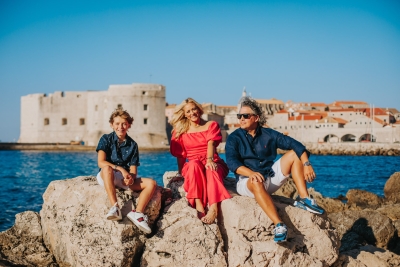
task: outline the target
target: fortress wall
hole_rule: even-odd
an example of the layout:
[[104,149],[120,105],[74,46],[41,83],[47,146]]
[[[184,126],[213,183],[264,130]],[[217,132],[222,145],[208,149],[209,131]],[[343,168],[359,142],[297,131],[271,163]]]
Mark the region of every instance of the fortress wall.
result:
[[20,136],[18,142],[28,142],[26,143],[34,142],[38,139],[39,115],[39,110],[40,100],[43,94],[32,94],[25,96],[21,97],[21,103],[20,126]]

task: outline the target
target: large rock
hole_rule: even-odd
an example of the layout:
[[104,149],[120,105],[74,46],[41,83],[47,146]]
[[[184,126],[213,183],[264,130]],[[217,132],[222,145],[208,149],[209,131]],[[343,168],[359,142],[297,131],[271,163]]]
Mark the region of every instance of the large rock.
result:
[[183,198],[174,202],[164,210],[164,213],[158,222],[158,230],[156,234],[146,242],[146,247],[142,257],[141,266],[191,266],[195,267],[208,266],[227,266],[225,255],[223,251],[223,241],[219,230],[216,224],[207,225],[202,223],[197,217],[197,211],[189,206],[186,200]]
[[178,175],[178,171],[168,171],[164,173],[163,178],[164,187],[171,189],[172,193],[172,198],[174,199],[178,199],[186,196],[186,192],[184,190],[182,186],[184,182],[184,178],[183,177]]
[[[386,205],[384,205],[377,209],[377,211],[384,215],[388,217],[393,221],[400,219],[400,203],[396,203],[398,204]],[[400,195],[400,192],[399,193]]]
[[355,189],[351,189],[346,193],[347,203],[351,209],[363,209],[367,208],[376,209],[382,204],[382,200],[380,197],[373,193],[363,190]]
[[226,200],[221,203],[221,212],[218,220],[225,243],[225,249],[228,255],[228,266],[328,266],[334,263],[338,258],[340,242],[337,233],[331,227],[329,221],[322,217],[292,206],[293,200],[277,196],[274,196],[274,201],[277,207],[279,214],[285,223],[289,227],[288,238],[288,242],[281,245],[274,243],[272,231],[274,227],[273,223],[262,210],[255,200],[251,198],[240,196],[235,196],[231,199]]
[[40,216],[36,213],[32,211],[25,211],[27,212],[20,213],[16,215],[16,220],[14,226],[7,230],[0,233],[0,266],[38,266],[54,267],[58,265],[55,262],[54,258],[44,245],[43,238],[42,228],[40,224]]
[[[389,241],[394,237],[395,229],[390,219],[377,211],[371,210],[364,210],[360,211],[356,210],[347,210],[343,212],[327,214],[332,224],[337,230],[342,241],[342,246],[340,250],[343,251],[354,249],[362,245],[368,244],[383,248],[387,248]],[[354,246],[354,240],[359,239],[358,246]],[[353,242],[349,245],[348,241]]]
[[374,247],[370,245],[362,247],[358,249],[351,250],[340,254],[338,259],[332,267],[396,267],[400,266],[400,256],[388,251]]
[[386,199],[395,203],[400,203],[400,172],[395,172],[397,173],[392,174],[386,183],[384,187],[384,194]]
[[[145,237],[139,229],[130,222],[126,215],[136,204],[138,193],[133,193],[129,190],[117,192],[118,201],[124,219],[118,222],[106,220],[105,215],[108,211],[110,206],[105,189],[98,185],[95,177],[78,177],[71,179],[51,182],[43,196],[44,202],[43,207],[40,213],[45,243],[55,257],[57,262],[61,266],[131,266],[135,259],[139,257],[145,242]],[[145,213],[149,216],[150,225],[158,216],[161,204],[161,191],[159,187],[147,206]]]

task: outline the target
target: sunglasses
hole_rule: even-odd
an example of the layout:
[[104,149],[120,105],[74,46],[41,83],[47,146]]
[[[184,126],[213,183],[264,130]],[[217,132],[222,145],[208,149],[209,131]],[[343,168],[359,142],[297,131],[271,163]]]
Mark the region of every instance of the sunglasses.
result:
[[256,114],[237,114],[237,119],[241,119],[243,116],[244,119],[248,119],[252,116],[256,116]]

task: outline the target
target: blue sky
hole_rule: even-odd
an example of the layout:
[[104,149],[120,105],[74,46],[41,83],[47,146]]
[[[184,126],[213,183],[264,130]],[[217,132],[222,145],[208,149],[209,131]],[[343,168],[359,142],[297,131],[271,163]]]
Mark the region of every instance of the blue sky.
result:
[[236,105],[244,86],[256,98],[276,98],[283,101],[331,103],[336,100],[354,100],[365,101],[378,107],[393,107],[400,110],[400,1],[354,1],[350,0],[284,1],[102,1],[24,1],[0,0],[0,112],[3,122],[0,126],[0,140],[4,142],[18,140],[20,123],[20,97],[27,94],[60,91],[106,90],[110,84],[157,83],[165,85],[167,89],[167,103],[178,103],[189,96],[201,102],[211,102],[221,105]]

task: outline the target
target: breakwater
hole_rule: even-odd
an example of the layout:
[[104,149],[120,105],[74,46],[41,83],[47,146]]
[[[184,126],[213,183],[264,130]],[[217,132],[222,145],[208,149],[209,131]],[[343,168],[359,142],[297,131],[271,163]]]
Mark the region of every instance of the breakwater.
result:
[[[380,156],[378,155],[387,156],[400,156],[400,143],[353,143],[349,142],[337,143],[313,143],[303,143],[311,153],[315,155],[345,155],[364,156],[371,155]],[[225,153],[225,143],[221,143],[218,148],[219,153]],[[279,153],[283,154],[285,151],[279,149]]]

